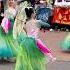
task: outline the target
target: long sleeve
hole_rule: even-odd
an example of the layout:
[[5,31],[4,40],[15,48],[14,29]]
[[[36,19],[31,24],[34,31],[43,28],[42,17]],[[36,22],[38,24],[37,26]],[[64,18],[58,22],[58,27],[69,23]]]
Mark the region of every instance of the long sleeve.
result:
[[49,48],[43,44],[43,43],[40,39],[36,39],[37,46],[40,51],[45,55],[49,57],[49,59],[51,59],[53,63],[56,59],[57,58],[54,58]]
[[10,21],[8,20],[9,19],[4,17],[1,24],[2,28],[4,29],[5,33],[9,33],[8,32],[11,25]]
[[45,54],[50,53],[50,51],[47,46],[44,45],[40,39],[36,39],[37,44],[38,48],[41,52]]

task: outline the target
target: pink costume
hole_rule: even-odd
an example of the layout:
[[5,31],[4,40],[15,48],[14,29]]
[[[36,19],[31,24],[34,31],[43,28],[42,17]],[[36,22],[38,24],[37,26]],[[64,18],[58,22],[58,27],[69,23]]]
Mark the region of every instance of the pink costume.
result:
[[[36,27],[36,23],[33,23],[30,21],[26,23],[27,36],[28,35],[30,37],[35,38],[37,45],[38,49],[43,53],[46,54],[50,53],[50,51],[42,42],[38,37],[39,30],[37,26]],[[34,22],[34,21],[33,20],[33,22]],[[49,54],[49,56],[50,56],[50,55]]]
[[5,33],[9,33],[8,32],[11,27],[11,23],[9,19],[5,17],[4,17],[2,21],[1,25]]

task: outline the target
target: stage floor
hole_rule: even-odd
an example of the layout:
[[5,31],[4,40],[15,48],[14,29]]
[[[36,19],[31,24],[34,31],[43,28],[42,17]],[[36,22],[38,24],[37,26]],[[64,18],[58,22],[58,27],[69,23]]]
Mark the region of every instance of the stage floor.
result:
[[57,59],[57,60],[64,61],[70,61],[70,53],[64,52],[60,49],[61,43],[66,36],[67,36],[69,32],[59,31],[55,31],[49,32],[51,31],[46,31],[45,34],[42,30],[40,33],[40,37],[45,44],[49,47],[54,55]]

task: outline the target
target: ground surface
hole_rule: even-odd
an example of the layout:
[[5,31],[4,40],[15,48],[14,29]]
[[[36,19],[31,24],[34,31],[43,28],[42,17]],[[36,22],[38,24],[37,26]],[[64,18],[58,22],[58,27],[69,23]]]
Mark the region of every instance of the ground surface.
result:
[[[58,61],[54,63],[48,63],[46,67],[46,70],[70,70],[70,62],[66,62]],[[7,63],[3,64],[0,64],[0,70],[15,70],[14,67],[15,69],[15,64],[11,63]]]
[[61,32],[57,31],[53,31],[53,32],[46,31],[44,34],[43,30],[41,33],[40,31],[40,36],[42,40],[43,42],[44,40],[44,42],[51,50],[54,55],[57,59],[58,60],[66,61],[70,61],[70,53],[63,52],[60,48],[61,44],[61,43],[64,39],[69,33],[70,32],[66,32],[62,31],[63,32],[59,31]]

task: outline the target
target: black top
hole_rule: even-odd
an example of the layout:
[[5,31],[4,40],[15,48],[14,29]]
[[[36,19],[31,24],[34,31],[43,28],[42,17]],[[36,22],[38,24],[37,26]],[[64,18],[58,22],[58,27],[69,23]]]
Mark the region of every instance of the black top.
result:
[[3,17],[4,16],[1,16],[2,13],[3,15],[4,11],[5,10],[0,10],[0,24],[1,24]]
[[35,4],[39,4],[40,2],[39,1],[41,0],[28,0],[30,1],[32,6],[33,6],[34,8]]
[[1,24],[3,17],[2,15],[1,17],[1,14],[5,13],[4,12],[4,8],[3,1],[0,1],[1,5],[0,11],[0,24]]

